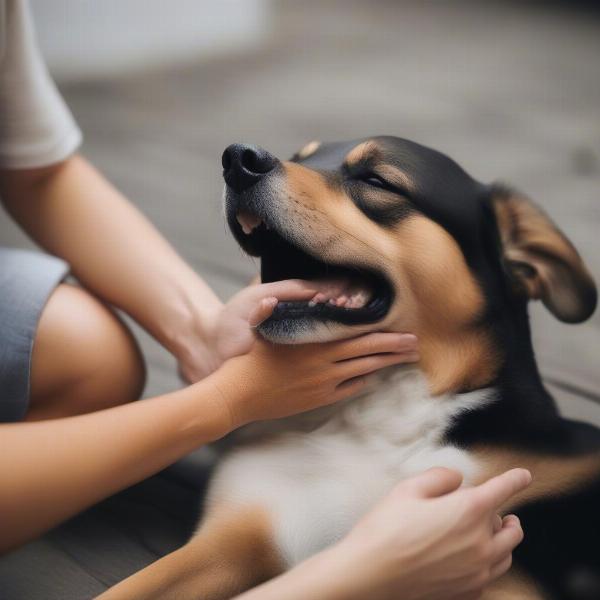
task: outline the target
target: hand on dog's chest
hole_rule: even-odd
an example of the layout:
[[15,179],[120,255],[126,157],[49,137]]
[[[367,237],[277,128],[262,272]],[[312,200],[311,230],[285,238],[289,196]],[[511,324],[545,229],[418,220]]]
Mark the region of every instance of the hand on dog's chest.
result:
[[467,481],[474,475],[477,466],[466,451],[442,443],[444,430],[455,412],[482,401],[483,394],[470,394],[464,399],[427,396],[426,384],[416,370],[407,369],[391,385],[341,407],[319,428],[309,433],[286,432],[271,439],[241,448],[224,459],[217,472],[210,493],[218,501],[264,506],[273,521],[277,544],[288,565],[295,564],[344,536],[361,516],[398,482],[434,466],[445,466],[462,471]]

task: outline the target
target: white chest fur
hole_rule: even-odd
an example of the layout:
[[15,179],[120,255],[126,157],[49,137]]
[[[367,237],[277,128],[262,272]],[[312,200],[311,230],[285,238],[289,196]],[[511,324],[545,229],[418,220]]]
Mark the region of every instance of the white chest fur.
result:
[[363,513],[399,481],[433,466],[445,466],[461,470],[467,483],[476,473],[476,465],[466,451],[443,443],[443,435],[454,418],[463,411],[480,406],[493,396],[490,389],[459,395],[430,396],[423,376],[415,368],[401,368],[386,376],[372,392],[325,412],[320,424],[309,431],[298,430],[278,432],[241,446],[226,456],[218,467],[209,492],[209,502],[264,506],[272,517],[278,546],[287,564],[292,565],[342,537]]

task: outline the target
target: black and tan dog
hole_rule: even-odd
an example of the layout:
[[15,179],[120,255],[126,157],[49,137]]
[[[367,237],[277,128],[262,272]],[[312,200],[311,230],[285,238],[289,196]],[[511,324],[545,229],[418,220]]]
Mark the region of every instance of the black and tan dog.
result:
[[290,161],[281,162],[264,150],[242,145],[229,146],[223,157],[227,219],[237,240],[248,253],[260,257],[264,282],[290,278],[335,280],[336,298],[318,297],[309,302],[281,303],[259,333],[278,344],[328,341],[375,330],[413,332],[418,336],[421,359],[417,366],[390,368],[368,392],[345,403],[275,423],[251,426],[218,465],[208,496],[204,521],[187,545],[109,591],[106,598],[184,598],[225,599],[276,574],[341,537],[366,510],[396,482],[435,464],[461,469],[467,482],[475,483],[514,466],[528,467],[535,482],[504,509],[518,512],[527,535],[514,554],[514,568],[487,592],[485,598],[580,600],[600,597],[600,431],[592,426],[563,419],[541,381],[533,354],[527,310],[528,300],[539,299],[560,321],[579,322],[590,317],[596,306],[596,287],[574,247],[537,206],[508,188],[478,184],[447,156],[400,138],[378,137],[345,143],[309,144]]

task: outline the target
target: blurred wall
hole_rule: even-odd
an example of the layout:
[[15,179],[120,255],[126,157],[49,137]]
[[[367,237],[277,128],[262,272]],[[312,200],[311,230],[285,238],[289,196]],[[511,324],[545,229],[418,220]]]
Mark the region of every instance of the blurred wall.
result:
[[57,78],[75,80],[110,76],[151,67],[191,61],[203,56],[210,56],[254,46],[262,39],[266,30],[269,12],[267,8],[268,0],[53,0],[31,0],[41,47],[53,73]]

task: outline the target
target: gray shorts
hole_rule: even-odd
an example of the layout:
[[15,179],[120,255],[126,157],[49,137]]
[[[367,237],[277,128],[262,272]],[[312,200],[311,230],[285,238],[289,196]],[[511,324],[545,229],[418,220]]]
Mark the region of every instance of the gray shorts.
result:
[[32,350],[38,323],[42,310],[53,290],[68,274],[68,265],[60,259],[37,252],[4,248],[0,248],[0,422],[18,421],[24,417],[29,403],[30,373]]

